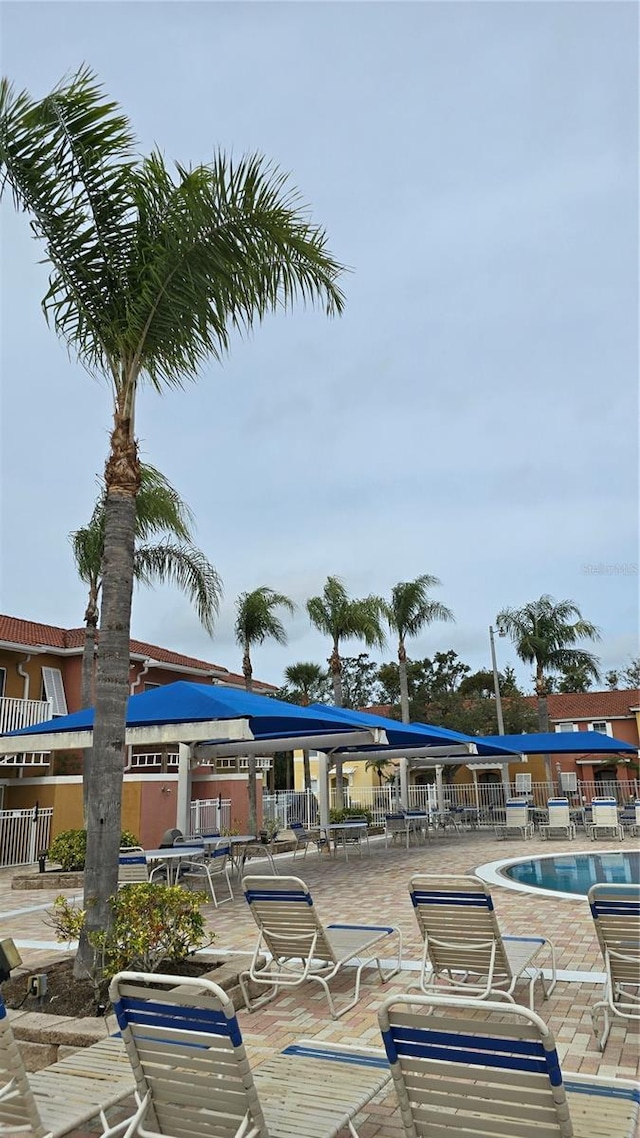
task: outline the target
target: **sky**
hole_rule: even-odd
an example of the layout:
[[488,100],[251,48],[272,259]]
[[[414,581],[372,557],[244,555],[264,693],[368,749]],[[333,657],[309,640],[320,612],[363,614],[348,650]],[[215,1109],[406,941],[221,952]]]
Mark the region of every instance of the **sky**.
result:
[[[433,624],[408,646],[413,659],[452,648],[474,669],[490,667],[489,628],[501,607],[520,607],[544,593],[573,600],[601,630],[601,669],[625,665],[638,651],[638,6],[629,2],[308,2],[22,3],[0,5],[2,73],[37,98],[85,62],[129,115],[143,154],[155,146],[182,164],[207,162],[218,148],[235,156],[258,151],[289,173],[345,272],[346,311],[336,320],[312,310],[272,316],[182,391],[141,392],[135,417],[142,459],[160,468],[195,512],[196,541],[223,577],[224,597],[213,640],[203,631],[184,597],[169,588],[134,593],[132,636],[240,671],[242,657],[232,635],[238,594],[266,584],[298,604],[286,648],[267,642],[252,655],[256,677],[279,685],[286,665],[305,659],[325,663],[330,645],[309,625],[304,602],[321,591],[328,574],[341,577],[352,596],[389,595],[394,584],[428,572],[443,582],[432,595],[454,611],[456,624]],[[67,535],[89,519],[107,451],[112,402],[105,383],[87,374],[47,326],[39,306],[48,282],[42,252],[7,194],[2,201],[0,609],[16,617],[69,627],[81,625],[86,599],[75,573]],[[497,640],[498,667],[512,664],[528,691],[532,675],[508,641]],[[394,659],[394,643],[373,658]]]

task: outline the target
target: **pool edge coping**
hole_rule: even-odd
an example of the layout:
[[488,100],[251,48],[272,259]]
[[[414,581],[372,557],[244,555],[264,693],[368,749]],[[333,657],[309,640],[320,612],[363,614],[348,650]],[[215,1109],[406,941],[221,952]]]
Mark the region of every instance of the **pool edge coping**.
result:
[[[557,850],[552,853],[539,853],[518,857],[510,857],[487,863],[475,868],[474,873],[478,875],[485,883],[502,887],[518,892],[535,895],[582,902],[587,901],[587,895],[542,888],[517,882],[500,871],[509,866],[530,861],[534,858],[542,860],[560,856],[580,856],[572,851]],[[620,849],[608,849],[595,851],[579,851],[581,855],[620,853],[625,853]]]

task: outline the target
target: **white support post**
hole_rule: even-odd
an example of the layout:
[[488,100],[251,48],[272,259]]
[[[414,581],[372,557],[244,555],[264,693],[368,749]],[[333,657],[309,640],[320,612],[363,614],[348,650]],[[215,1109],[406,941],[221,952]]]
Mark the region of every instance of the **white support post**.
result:
[[189,818],[191,794],[191,746],[179,743],[178,783],[176,813],[176,827],[180,829],[186,837],[189,833]]
[[320,821],[320,826],[328,826],[330,821],[329,804],[329,784],[328,761],[327,756],[325,752],[320,751],[318,754],[318,794]]
[[475,802],[476,807],[478,814],[478,823],[480,818],[480,810],[479,793],[477,772],[472,766],[472,772],[474,792]]
[[437,805],[439,814],[444,814],[445,812],[444,794],[443,783],[443,769],[442,765],[436,765],[435,772],[436,780]]
[[402,808],[406,810],[409,808],[409,794],[408,771],[408,761],[407,757],[402,757],[399,764],[400,768],[400,800]]
[[505,806],[511,795],[511,790],[508,764],[504,763],[501,766],[503,792],[505,796]]

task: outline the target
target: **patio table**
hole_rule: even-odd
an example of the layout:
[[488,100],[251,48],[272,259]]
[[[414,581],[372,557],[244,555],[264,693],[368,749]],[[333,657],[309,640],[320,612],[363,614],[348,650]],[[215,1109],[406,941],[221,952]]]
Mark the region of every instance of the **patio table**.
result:
[[329,851],[331,850],[332,838],[333,840],[333,853],[335,858],[337,851],[338,839],[340,839],[345,854],[345,858],[348,862],[347,839],[347,835],[358,836],[358,843],[360,846],[360,839],[363,835],[366,839],[367,848],[370,855],[371,854],[368,837],[368,823],[341,822],[343,823],[333,823],[326,826],[320,827],[324,832],[327,838]]
[[159,849],[144,850],[147,863],[160,862],[166,866],[167,876],[167,884],[171,885],[177,883],[180,866],[180,862],[204,852],[204,843],[194,844],[181,843],[177,846]]

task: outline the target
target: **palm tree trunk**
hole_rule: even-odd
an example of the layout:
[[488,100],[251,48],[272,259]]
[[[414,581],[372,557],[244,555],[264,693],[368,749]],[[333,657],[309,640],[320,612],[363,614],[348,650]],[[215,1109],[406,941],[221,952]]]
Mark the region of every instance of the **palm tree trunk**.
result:
[[[538,730],[543,733],[547,733],[549,729],[548,696],[548,690],[545,675],[539,667],[536,674],[536,686],[538,722]],[[553,782],[553,774],[551,756],[547,754],[544,755],[545,776],[551,794]]]
[[[332,676],[334,703],[335,707],[342,707],[341,659],[339,653],[339,645],[335,640],[329,663]],[[336,797],[336,809],[340,810],[344,809],[344,795],[343,762],[341,757],[335,756]]]
[[[94,664],[97,626],[99,617],[97,598],[92,585],[85,614],[85,635],[83,651],[81,677],[81,708],[87,708],[92,706],[94,701]],[[88,789],[91,776],[91,766],[92,748],[85,748],[83,752],[83,816],[85,829],[87,825]]]
[[[257,765],[255,755],[248,755],[248,781],[247,785],[248,801],[248,833],[257,836]],[[247,692],[252,692],[252,666],[249,645],[245,644],[243,659],[243,673],[245,680],[245,688]]]
[[304,785],[305,791],[310,791],[311,787],[310,760],[310,755],[309,750],[303,750]]
[[96,675],[95,716],[87,811],[87,840],[83,905],[86,917],[74,966],[74,976],[81,977],[94,970],[95,953],[89,939],[92,933],[108,929],[111,917],[108,899],[117,892],[118,854],[121,836],[121,811],[125,745],[126,704],[129,693],[129,641],[133,579],[136,496],[139,484],[139,469],[136,444],[131,435],[131,420],[116,413],[116,422],[111,441],[111,454],[105,470],[106,492],[104,562],[100,632],[100,650]]
[[399,674],[401,709],[402,723],[410,723],[408,687],[407,664],[406,650],[403,641],[400,639],[398,647]]

